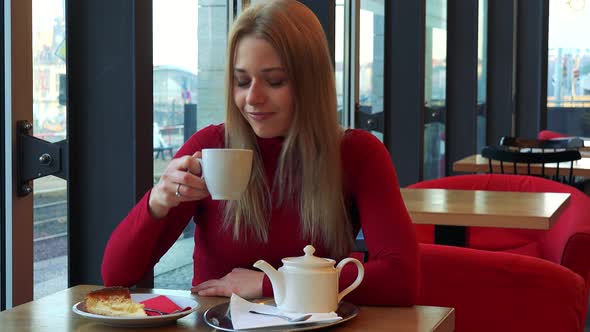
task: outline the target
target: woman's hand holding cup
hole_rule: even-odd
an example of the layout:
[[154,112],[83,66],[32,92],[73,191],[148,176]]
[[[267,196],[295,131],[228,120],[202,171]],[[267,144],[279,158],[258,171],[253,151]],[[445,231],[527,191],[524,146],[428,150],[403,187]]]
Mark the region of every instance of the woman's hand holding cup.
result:
[[200,163],[197,158],[201,158],[201,152],[199,151],[191,156],[184,156],[172,160],[168,165],[160,177],[159,181],[152,189],[149,200],[149,209],[152,216],[156,218],[161,218],[167,215],[170,209],[178,205],[182,202],[200,200],[210,195],[205,182],[198,174],[202,172]]

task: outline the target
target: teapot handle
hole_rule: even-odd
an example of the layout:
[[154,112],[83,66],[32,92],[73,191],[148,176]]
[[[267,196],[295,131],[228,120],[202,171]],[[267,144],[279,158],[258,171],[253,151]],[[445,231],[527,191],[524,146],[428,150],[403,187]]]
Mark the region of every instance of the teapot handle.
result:
[[338,294],[338,302],[340,302],[344,296],[345,296],[359,286],[364,276],[364,268],[362,264],[359,260],[352,258],[346,258],[337,264],[336,268],[338,272],[338,276],[340,276],[341,271],[343,267],[347,264],[352,262],[352,263],[356,264],[358,271],[357,277],[355,281],[349,286]]

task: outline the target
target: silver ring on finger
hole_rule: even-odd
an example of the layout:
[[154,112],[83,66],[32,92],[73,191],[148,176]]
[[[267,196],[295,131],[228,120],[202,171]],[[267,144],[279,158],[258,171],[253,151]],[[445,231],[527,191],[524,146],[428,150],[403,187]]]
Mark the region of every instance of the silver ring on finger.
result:
[[175,195],[177,197],[182,197],[181,192],[180,194],[180,189],[182,184],[179,183],[176,190]]

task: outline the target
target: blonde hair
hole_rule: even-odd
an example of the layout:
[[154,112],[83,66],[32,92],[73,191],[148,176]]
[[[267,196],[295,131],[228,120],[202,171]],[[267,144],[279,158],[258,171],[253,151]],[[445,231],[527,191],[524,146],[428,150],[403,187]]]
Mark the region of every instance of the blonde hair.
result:
[[[322,243],[334,258],[347,255],[352,247],[352,227],[349,221],[343,191],[341,153],[340,148],[343,132],[338,122],[334,72],[326,39],[321,26],[315,15],[304,5],[295,0],[277,0],[265,2],[244,11],[236,20],[229,34],[226,70],[226,100],[225,145],[230,148],[247,148],[255,151],[251,180],[245,193],[239,201],[227,201],[225,207],[225,226],[233,226],[234,238],[239,238],[241,228],[245,227],[247,236],[252,235],[267,243],[268,222],[272,205],[289,204],[298,201],[303,235],[311,238],[312,243]],[[272,190],[278,190],[278,202],[271,202],[271,188],[267,182],[261,155],[255,134],[240,112],[233,99],[234,79],[233,75],[236,49],[241,39],[246,36],[255,36],[269,42],[278,54],[287,73],[294,94],[295,106],[293,120],[283,143]]]

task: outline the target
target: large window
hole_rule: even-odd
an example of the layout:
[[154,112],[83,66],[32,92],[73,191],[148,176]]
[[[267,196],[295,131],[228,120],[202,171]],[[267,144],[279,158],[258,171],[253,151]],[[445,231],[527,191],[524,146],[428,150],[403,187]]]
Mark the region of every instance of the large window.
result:
[[586,1],[572,1],[550,0],[549,15],[549,25],[547,91],[548,123],[548,128],[560,132],[571,135],[590,136],[590,40],[584,36],[584,32],[590,31],[590,4]]
[[345,126],[369,130],[380,139],[383,140],[383,83],[384,61],[384,0],[363,0],[353,1],[335,0],[335,70],[337,89],[338,107],[341,123]]
[[477,74],[477,126],[477,151],[479,152],[486,144],[486,101],[487,97],[486,93],[487,67],[487,12],[488,14],[487,6],[488,0],[479,0],[478,5],[478,51]]
[[446,71],[447,49],[447,0],[426,0],[425,60],[425,75],[424,94],[425,98],[424,137],[424,179],[430,179],[442,177],[445,173],[445,119],[446,97]]
[[[194,132],[208,125],[221,123],[224,119],[224,72],[227,32],[227,1],[168,0],[153,0],[153,52],[154,70],[153,74],[154,88],[154,123],[153,127],[154,141],[154,182],[156,182],[175,152]],[[155,267],[154,272],[154,283],[156,288],[185,289],[190,288],[193,274],[193,244],[194,224],[191,220],[181,236]]]
[[335,5],[335,74],[337,98],[337,105],[341,123],[345,123],[345,115],[343,111],[344,79],[344,53],[345,35],[344,31],[345,11],[345,7],[344,0],[336,0]]
[[[65,41],[65,11],[64,0],[32,0],[32,16],[33,106],[33,128],[34,136],[52,142],[66,139],[66,102],[65,90],[66,86]],[[66,181],[53,176],[48,176],[34,181],[34,210],[33,233],[34,257],[34,298],[39,298],[58,291],[67,288],[67,243],[67,200]]]
[[[377,116],[378,114],[383,115],[384,50],[384,4],[383,0],[360,0],[359,39],[359,70],[358,79],[360,112],[365,112]],[[383,140],[383,134],[382,130],[374,130],[371,132],[381,140]],[[382,118],[374,117],[373,119],[374,123],[382,123]]]

